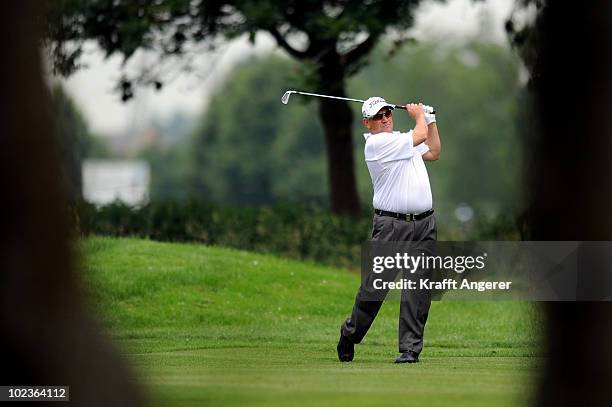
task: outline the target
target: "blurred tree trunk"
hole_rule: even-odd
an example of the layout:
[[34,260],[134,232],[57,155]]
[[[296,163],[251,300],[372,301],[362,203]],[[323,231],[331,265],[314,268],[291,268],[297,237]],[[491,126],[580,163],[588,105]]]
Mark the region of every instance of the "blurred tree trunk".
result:
[[[347,102],[333,99],[320,99],[319,113],[325,134],[331,207],[333,213],[355,216],[360,215],[360,203],[356,185],[354,154],[352,138],[353,114]],[[321,91],[321,93],[342,97],[347,97],[342,80],[330,85]]]
[[26,0],[4,4],[4,22],[1,27],[1,52],[3,59],[0,70],[3,83],[0,119],[0,189],[2,193],[0,204],[0,274],[0,347],[3,352],[0,382],[4,385],[70,385],[70,405],[91,406],[137,406],[143,403],[123,363],[107,341],[98,334],[99,329],[88,316],[74,256],[65,195],[62,190],[58,157],[58,144],[54,134],[48,91],[43,82],[39,44],[42,25],[42,1]]
[[[611,59],[612,55],[612,7],[609,1],[597,1],[580,3],[548,1],[535,25],[539,35],[537,73],[534,85],[540,130],[531,147],[534,172],[531,177],[532,206],[528,220],[531,240],[612,240],[612,118],[610,114],[612,77]],[[577,302],[573,303],[548,303],[545,307],[547,313],[546,344],[548,354],[543,373],[538,402],[540,406],[609,405],[612,377],[612,302]],[[592,280],[601,277],[594,274],[612,270],[599,271],[590,269],[582,271],[579,280]]]
[[[353,115],[347,101],[322,98],[319,101],[319,115],[325,134],[328,167],[331,208],[334,213],[355,216],[360,215],[360,202],[357,188],[352,137]],[[312,41],[319,46],[314,53],[320,56],[317,72],[319,86],[318,93],[346,98],[345,80],[348,76],[346,71],[347,67],[345,62],[348,56],[341,56],[336,50],[337,39],[329,43],[322,41]],[[371,46],[366,44],[365,50],[369,50]]]

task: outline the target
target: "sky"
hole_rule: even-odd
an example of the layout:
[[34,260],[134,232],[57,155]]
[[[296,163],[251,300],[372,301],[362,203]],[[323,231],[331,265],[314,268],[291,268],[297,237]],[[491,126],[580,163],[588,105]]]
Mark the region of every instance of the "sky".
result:
[[[138,88],[132,101],[122,104],[118,93],[113,91],[120,73],[121,60],[117,55],[106,59],[94,44],[89,44],[82,62],[86,67],[62,82],[84,114],[93,133],[102,136],[110,136],[129,132],[133,129],[144,127],[154,118],[159,121],[166,120],[178,112],[195,115],[203,112],[210,96],[221,84],[232,67],[253,54],[270,52],[276,49],[274,40],[266,35],[258,34],[255,46],[250,45],[244,37],[230,43],[213,53],[203,53],[194,60],[195,73],[179,75],[158,92],[151,89]],[[504,21],[511,14],[514,0],[490,0],[474,3],[470,0],[449,0],[445,3],[424,1],[416,14],[415,24],[410,34],[418,40],[449,43],[476,37],[480,31],[486,16],[491,17],[486,24],[491,34],[489,40],[502,44],[508,43],[503,30]],[[127,70],[155,63],[154,56],[138,53],[127,66]]]

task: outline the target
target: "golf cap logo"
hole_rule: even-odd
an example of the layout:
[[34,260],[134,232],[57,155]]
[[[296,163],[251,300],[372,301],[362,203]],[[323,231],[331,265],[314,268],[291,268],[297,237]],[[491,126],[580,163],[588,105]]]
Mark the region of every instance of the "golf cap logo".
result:
[[375,98],[372,98],[372,99],[369,104],[369,106],[370,108],[374,106],[376,104],[382,102],[382,103],[386,103],[387,102],[383,99],[379,97]]
[[365,118],[369,118],[373,116],[378,113],[378,111],[384,107],[387,107],[394,110],[394,106],[386,102],[386,100],[381,97],[372,97],[367,99],[364,103],[362,107],[362,116]]

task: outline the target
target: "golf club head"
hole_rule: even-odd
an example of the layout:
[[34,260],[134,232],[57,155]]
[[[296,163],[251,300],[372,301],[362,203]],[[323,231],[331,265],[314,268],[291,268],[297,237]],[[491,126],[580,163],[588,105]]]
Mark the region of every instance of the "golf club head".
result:
[[295,91],[290,91],[292,90],[285,92],[281,99],[281,102],[286,105],[287,104],[292,93],[295,93]]

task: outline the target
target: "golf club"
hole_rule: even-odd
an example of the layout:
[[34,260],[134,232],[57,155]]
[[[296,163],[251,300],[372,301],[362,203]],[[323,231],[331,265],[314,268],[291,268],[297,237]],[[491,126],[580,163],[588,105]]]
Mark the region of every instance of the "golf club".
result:
[[[363,100],[348,98],[333,96],[318,94],[313,93],[301,92],[293,90],[290,90],[285,92],[281,99],[281,102],[286,105],[289,101],[290,97],[293,93],[302,95],[334,99],[343,100],[361,103],[366,102]],[[394,108],[406,110],[406,107],[402,105],[396,105],[395,103]],[[431,111],[430,113],[435,113],[435,111]]]

